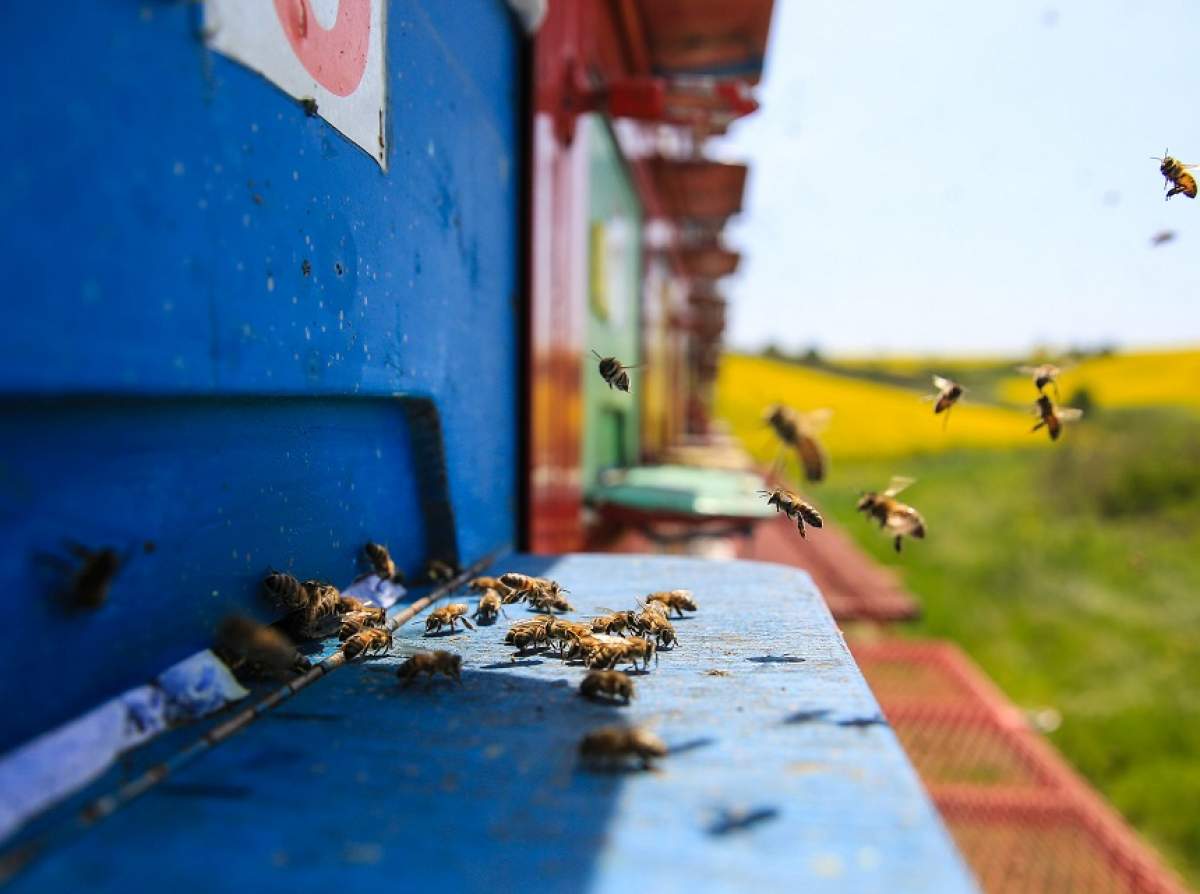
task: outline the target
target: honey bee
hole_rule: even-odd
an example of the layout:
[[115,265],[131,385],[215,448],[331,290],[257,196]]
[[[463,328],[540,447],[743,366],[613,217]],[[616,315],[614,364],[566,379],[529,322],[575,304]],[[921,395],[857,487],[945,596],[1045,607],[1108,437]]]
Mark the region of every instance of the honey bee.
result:
[[371,542],[367,542],[363,549],[364,555],[374,574],[384,581],[395,583],[403,583],[404,579],[403,573],[399,572],[386,546]]
[[278,572],[271,572],[263,579],[262,587],[272,601],[279,607],[288,611],[301,611],[307,609],[311,599],[311,595],[298,579],[289,574]]
[[[102,606],[107,600],[112,584],[122,564],[122,559],[117,550],[110,548],[91,550],[79,544],[68,543],[65,548],[81,562],[78,568],[70,572],[70,578],[64,594],[64,606],[74,609],[93,610]],[[65,559],[54,558],[54,563],[65,571],[70,567]]]
[[1034,406],[1034,413],[1040,417],[1039,421],[1031,429],[1034,433],[1045,425],[1052,441],[1057,439],[1061,433],[1064,423],[1076,421],[1082,417],[1083,413],[1082,409],[1060,407],[1056,406],[1048,395],[1041,394],[1037,399]]
[[1182,163],[1170,156],[1167,150],[1164,150],[1164,157],[1151,157],[1161,162],[1160,171],[1164,177],[1164,189],[1171,185],[1165,196],[1167,201],[1177,194],[1182,193],[1190,198],[1196,198],[1197,192],[1197,183],[1194,176],[1188,172],[1188,169],[1194,168],[1198,165]]
[[570,660],[574,657],[581,657],[585,665],[590,668],[613,668],[621,659],[626,657],[625,640],[611,641],[601,640],[593,636],[580,638],[577,642],[578,649],[573,647],[567,654],[566,659]]
[[[508,572],[500,576],[499,583],[510,592],[505,595],[505,602],[524,601],[532,592],[543,591],[555,594],[566,592],[559,583],[550,579],[530,576],[514,572]],[[514,598],[510,599],[510,593]]]
[[516,646],[519,654],[536,648],[547,643],[547,625],[554,620],[551,616],[543,616],[543,617],[517,622],[511,625],[506,633],[504,642]]
[[309,662],[300,655],[287,637],[275,629],[241,616],[230,616],[223,621],[218,630],[214,651],[232,670],[241,672],[245,676],[256,676],[265,675],[283,679],[290,678],[294,673],[309,669]]
[[417,652],[404,661],[397,670],[397,675],[405,687],[420,674],[427,674],[431,677],[437,674],[441,674],[461,683],[461,669],[462,659],[460,655],[442,650]]
[[530,608],[535,611],[548,613],[573,611],[574,608],[561,593],[543,589],[532,590],[528,595],[527,601]]
[[426,567],[424,575],[425,579],[434,584],[447,582],[453,579],[458,573],[458,569],[453,565],[445,561],[439,559],[435,559],[430,561]]
[[827,410],[818,410],[803,414],[783,405],[774,405],[766,410],[764,418],[785,449],[794,451],[807,479],[812,482],[822,481],[825,476],[827,462],[824,450],[817,438],[819,432],[827,423],[831,412]]
[[[638,670],[638,659],[642,661],[642,670],[648,671],[650,657],[654,658],[656,665],[658,664],[658,656],[655,640],[641,637],[632,637],[619,644],[621,653],[620,658],[630,663],[634,668]],[[664,621],[663,623],[670,627],[670,623]],[[673,637],[673,626],[670,633]]]
[[[673,625],[664,614],[647,607],[638,617],[639,626],[642,632],[652,635],[660,646],[673,646],[679,643]],[[661,603],[653,603],[657,608]]]
[[668,748],[659,737],[640,727],[607,726],[592,730],[584,736],[579,745],[579,753],[582,763],[594,769],[606,768],[613,769],[626,764],[631,759],[638,760],[642,769],[652,769],[652,759],[666,757]]
[[815,507],[802,499],[792,491],[780,488],[767,491],[757,492],[768,497],[767,503],[797,522],[797,529],[802,538],[806,538],[805,522],[816,528],[821,528],[823,524],[823,518]]
[[592,632],[624,636],[624,631],[631,628],[635,623],[636,613],[631,611],[614,612],[591,619],[590,624]]
[[629,393],[630,382],[627,370],[639,368],[640,365],[632,366],[624,366],[614,357],[603,357],[593,349],[592,352],[599,362],[599,373],[610,389],[615,388],[625,393]]
[[489,625],[494,624],[498,616],[503,611],[501,595],[494,588],[486,588],[477,605],[476,610],[472,616],[482,625]]
[[670,591],[658,591],[650,594],[647,598],[647,604],[656,603],[665,606],[668,610],[668,616],[673,609],[680,617],[684,617],[684,610],[694,612],[698,610],[693,598],[691,591],[684,589],[677,589]]
[[591,625],[554,618],[545,625],[547,641],[558,645],[558,654],[563,656],[568,645],[577,642],[581,639],[592,635]]
[[485,576],[475,578],[468,582],[467,586],[470,591],[477,592],[484,592],[488,590],[494,590],[499,591],[505,588],[498,578]]
[[949,412],[956,403],[962,396],[965,390],[960,384],[938,375],[932,377],[934,387],[938,390],[934,394],[928,395],[926,399],[934,401],[934,414],[946,413],[943,424],[943,429],[948,424]]
[[343,643],[341,650],[347,660],[353,660],[361,656],[374,653],[385,652],[391,648],[393,639],[392,631],[386,628],[367,628],[351,636]]
[[322,620],[330,616],[338,614],[341,606],[341,595],[337,588],[330,584],[316,580],[305,580],[302,585],[309,595],[309,601],[304,614],[304,625],[310,631],[310,635],[319,635]]
[[897,476],[893,478],[884,492],[865,492],[858,502],[857,509],[878,521],[880,526],[889,536],[893,536],[895,550],[900,553],[903,536],[909,536],[920,539],[925,537],[925,523],[919,512],[914,508],[895,499],[896,495],[912,484],[914,479]]
[[452,603],[432,611],[426,620],[425,635],[441,632],[442,627],[448,625],[451,632],[456,632],[454,624],[460,620],[469,629],[475,630],[474,626],[467,617],[469,606],[464,603]]
[[379,626],[386,622],[386,610],[382,607],[369,604],[355,597],[341,595],[339,599],[339,611],[343,616],[350,615],[361,615],[368,625]]
[[597,701],[602,696],[609,700],[623,700],[627,705],[634,696],[634,682],[628,675],[620,671],[608,670],[593,670],[588,673],[581,682],[579,689],[581,695]]
[[1031,376],[1040,395],[1047,385],[1052,385],[1055,393],[1055,397],[1058,398],[1058,387],[1057,380],[1062,372],[1061,368],[1052,364],[1047,363],[1034,366],[1023,365],[1016,368],[1023,374]]
[[351,613],[343,616],[341,622],[338,633],[339,640],[343,642],[366,629],[370,629],[372,625],[368,624],[363,617]]

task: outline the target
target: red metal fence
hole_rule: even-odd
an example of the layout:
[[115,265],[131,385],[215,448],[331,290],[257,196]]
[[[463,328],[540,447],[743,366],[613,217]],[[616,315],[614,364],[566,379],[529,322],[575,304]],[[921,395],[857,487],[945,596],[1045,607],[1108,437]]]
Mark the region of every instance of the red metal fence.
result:
[[1081,892],[1100,894],[1183,894],[1185,886],[1112,810],[1027,723],[1023,715],[956,646],[942,642],[887,640],[875,643],[851,643],[851,649],[881,705],[983,889],[988,893]]

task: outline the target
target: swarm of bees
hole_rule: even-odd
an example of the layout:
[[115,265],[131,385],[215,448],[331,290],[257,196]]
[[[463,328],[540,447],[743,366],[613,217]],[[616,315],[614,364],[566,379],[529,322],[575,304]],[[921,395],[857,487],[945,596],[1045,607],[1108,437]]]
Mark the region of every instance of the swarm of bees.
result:
[[1165,199],[1169,200],[1174,196],[1181,193],[1192,199],[1197,197],[1197,183],[1195,177],[1188,171],[1198,165],[1192,164],[1184,164],[1170,156],[1168,150],[1164,150],[1164,157],[1151,157],[1160,162],[1160,172],[1164,178],[1164,189],[1167,189]]
[[925,535],[925,523],[919,512],[911,506],[895,499],[899,493],[915,482],[913,479],[896,476],[892,479],[887,489],[882,492],[864,492],[857,504],[857,509],[877,521],[883,531],[894,538],[894,547],[897,553],[901,551],[903,538],[909,536],[922,540]]
[[622,364],[614,357],[603,357],[593,349],[592,353],[600,363],[598,367],[600,375],[610,389],[614,388],[628,394],[630,386],[630,381],[627,370],[639,368],[635,366],[626,366]]

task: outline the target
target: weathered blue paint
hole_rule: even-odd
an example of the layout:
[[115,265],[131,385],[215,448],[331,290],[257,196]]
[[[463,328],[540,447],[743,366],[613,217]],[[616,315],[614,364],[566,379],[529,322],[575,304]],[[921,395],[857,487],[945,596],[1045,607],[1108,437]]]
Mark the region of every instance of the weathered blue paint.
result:
[[[395,394],[428,395],[440,411],[460,551],[476,557],[513,539],[516,494],[516,342],[519,32],[503,0],[391,0],[388,20],[389,172],[258,75],[203,48],[199,4],[100,0],[49,22],[31,6],[9,4],[0,15],[0,58],[8,91],[0,137],[0,219],[6,324],[0,332],[0,396],[4,397],[0,456],[0,608],[17,619],[20,643],[0,660],[0,751],[153,674],[206,640],[220,615],[235,606],[261,613],[251,580],[269,564],[344,581],[354,575],[353,555],[367,536],[388,542],[411,572],[421,560],[426,535],[414,510],[414,468]],[[55,615],[46,605],[53,583],[36,553],[60,551],[64,539],[135,550],[105,609],[83,619]],[[152,555],[137,550],[149,539],[159,547]]]
[[[682,642],[651,673],[637,676],[637,698],[629,708],[591,704],[575,693],[584,671],[544,654],[513,663],[501,641],[508,622],[457,635],[424,638],[420,619],[404,629],[391,656],[344,668],[319,682],[117,815],[34,866],[11,889],[129,891],[168,877],[174,894],[216,890],[364,890],[379,884],[397,890],[679,891],[968,892],[974,886],[807,575],[780,566],[746,562],[710,563],[692,559],[572,556],[553,562],[518,557],[495,569],[551,574],[569,587],[580,615],[628,606],[651,589],[692,588],[701,611],[675,623]],[[619,720],[649,725],[675,750],[653,773],[593,774],[578,769],[574,748],[586,729]],[[428,647],[450,648],[464,655],[464,685],[442,681],[399,688],[392,673],[405,654]],[[511,606],[510,620],[529,615],[521,606]]]

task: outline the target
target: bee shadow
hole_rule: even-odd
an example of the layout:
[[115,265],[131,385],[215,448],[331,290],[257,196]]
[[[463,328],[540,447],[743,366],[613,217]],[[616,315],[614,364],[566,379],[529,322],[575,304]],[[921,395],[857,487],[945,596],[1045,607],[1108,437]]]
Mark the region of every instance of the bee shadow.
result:
[[481,665],[478,669],[485,670],[501,670],[516,667],[523,667],[536,666],[545,663],[543,659],[537,658],[527,658],[523,659],[504,662],[497,662],[487,665]]
[[669,746],[667,756],[675,756],[713,745],[717,740],[712,737],[702,737]]
[[783,656],[767,655],[765,656],[755,656],[746,658],[747,661],[758,664],[787,664],[802,663],[806,661],[805,658],[793,656]]
[[722,812],[721,816],[708,827],[706,831],[710,836],[719,837],[750,829],[764,822],[776,819],[781,815],[781,811],[774,807],[767,806],[752,809],[747,811],[737,811],[727,810]]
[[822,720],[827,717],[830,713],[829,709],[812,709],[794,712],[783,719],[783,724],[800,724],[814,722]]

